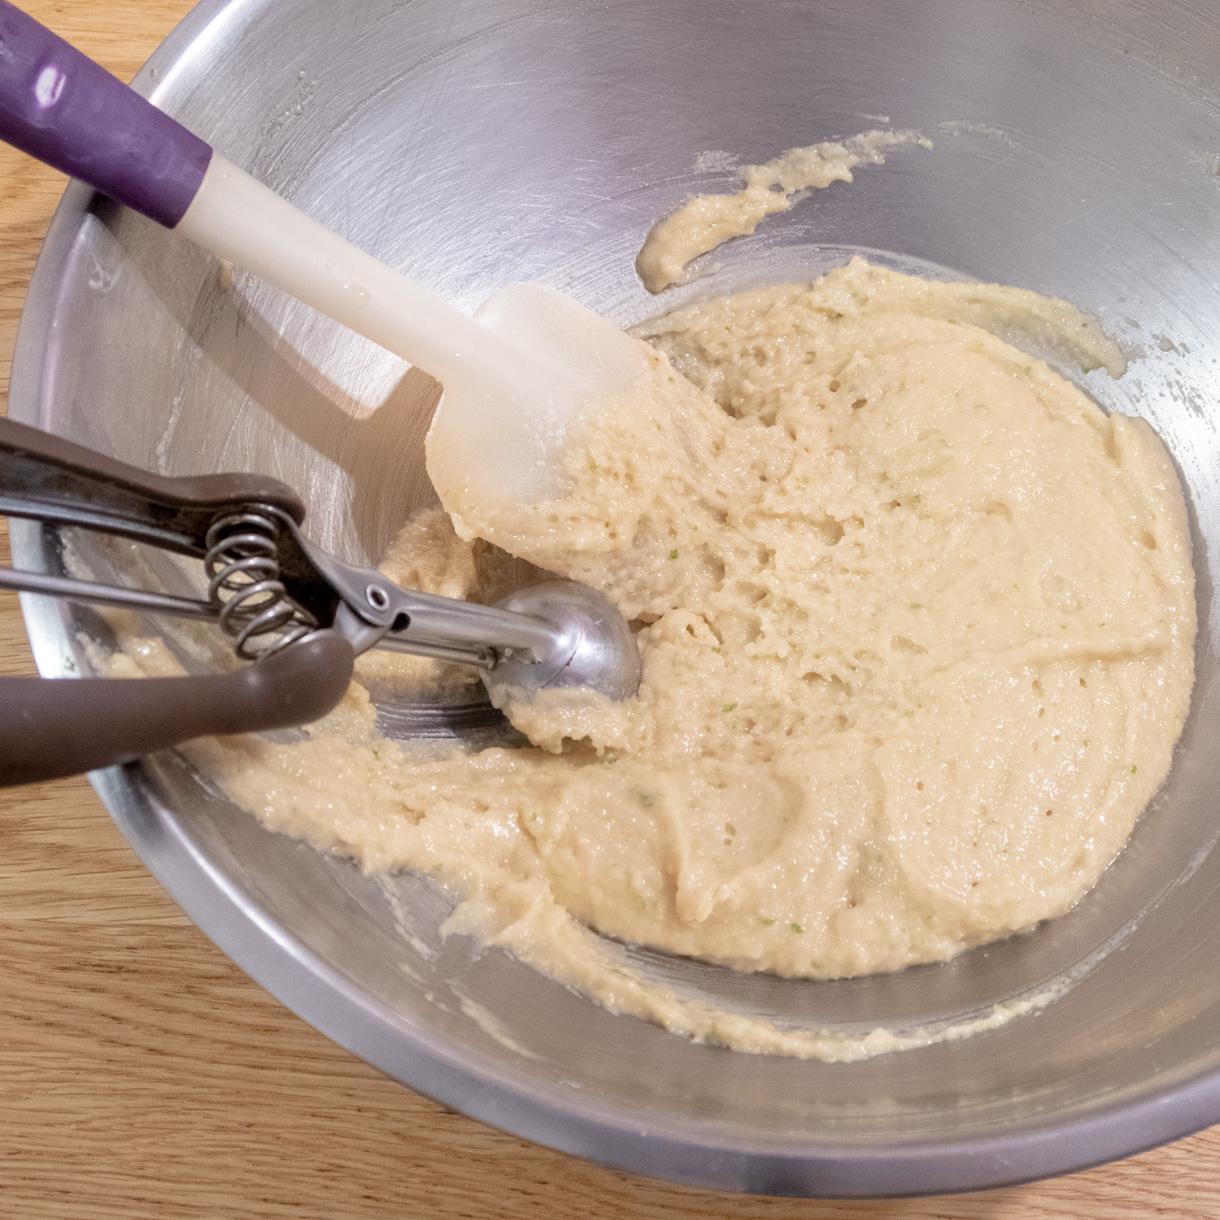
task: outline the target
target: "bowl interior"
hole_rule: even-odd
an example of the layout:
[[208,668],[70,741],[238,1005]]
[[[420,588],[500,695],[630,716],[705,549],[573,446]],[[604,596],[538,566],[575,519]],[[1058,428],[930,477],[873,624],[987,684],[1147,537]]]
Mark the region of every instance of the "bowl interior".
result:
[[[1097,888],[1069,915],[1030,934],[900,974],[824,984],[747,975],[625,947],[625,959],[687,991],[783,1022],[853,1028],[946,1024],[986,1014],[994,1004],[1054,989],[1054,1002],[991,1033],[848,1066],[747,1056],[689,1043],[638,1020],[615,1017],[501,954],[437,933],[448,903],[423,880],[374,878],[262,829],[172,757],[99,777],[99,787],[129,837],[187,909],[233,957],[326,1032],[412,1085],[500,1126],[597,1159],[690,1182],[773,1193],[880,1194],[989,1186],[1123,1154],[1219,1119],[1220,859],[1214,852],[1218,698],[1211,583],[1220,537],[1216,388],[1220,367],[1220,21],[1186,4],[1080,3],[1064,8],[1027,0],[773,0],[763,7],[716,0],[541,0],[505,7],[348,0],[341,17],[327,0],[218,0],[201,5],[143,72],[141,88],[205,139],[334,230],[468,309],[511,280],[550,282],[625,325],[693,297],[811,276],[858,251],[895,267],[1031,287],[1097,313],[1133,361],[1119,382],[1097,371],[1078,380],[1104,407],[1149,418],[1175,456],[1191,503],[1201,622],[1195,702],[1167,785]],[[421,449],[434,398],[401,361],[239,271],[226,287],[211,256],[75,187],[54,225],[27,309],[13,382],[12,415],[164,474],[257,469],[294,485],[309,503],[309,536],[345,559],[373,562],[410,513],[433,500]],[[898,151],[702,261],[700,278],[656,301],[636,281],[632,260],[651,223],[691,194],[731,186],[730,157],[742,163],[878,126],[914,127],[935,147]],[[75,633],[99,629],[90,615],[31,600],[26,612],[43,672],[89,666]],[[14,532],[19,561],[61,564],[63,540],[24,527]],[[113,558],[79,536],[70,544],[97,569]],[[440,711],[432,731],[462,733],[462,713]]]

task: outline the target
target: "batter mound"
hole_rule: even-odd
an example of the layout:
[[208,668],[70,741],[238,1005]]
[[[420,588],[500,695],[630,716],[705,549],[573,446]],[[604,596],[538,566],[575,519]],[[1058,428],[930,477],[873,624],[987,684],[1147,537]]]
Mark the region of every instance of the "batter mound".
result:
[[[640,330],[656,350],[649,379],[570,445],[565,497],[498,518],[452,489],[439,510],[410,523],[384,566],[395,580],[480,601],[503,595],[508,563],[491,542],[539,567],[601,587],[637,625],[645,676],[637,699],[619,705],[573,690],[500,701],[535,746],[425,759],[377,736],[368,697],[355,685],[344,706],[296,746],[249,738],[196,744],[195,759],[270,827],[357,857],[367,869],[418,868],[441,878],[461,903],[450,926],[475,932],[613,1007],[742,1048],[851,1059],[898,1042],[838,1043],[702,1011],[622,975],[588,929],[745,969],[826,979],[935,961],[1065,912],[1098,880],[1167,773],[1192,690],[1195,613],[1186,514],[1180,485],[1160,441],[1143,421],[1107,415],[1047,366],[990,332],[1054,334],[1086,364],[1118,363],[1117,351],[1072,307],[1010,288],[924,282],[855,261],[808,286],[779,286],[684,309]],[[434,666],[436,681],[469,680]]]

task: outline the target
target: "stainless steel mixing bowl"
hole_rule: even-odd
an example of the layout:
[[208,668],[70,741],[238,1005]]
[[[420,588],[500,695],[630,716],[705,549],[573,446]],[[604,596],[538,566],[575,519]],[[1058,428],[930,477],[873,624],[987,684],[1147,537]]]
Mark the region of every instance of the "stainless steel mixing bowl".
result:
[[[726,156],[762,161],[785,148],[883,125],[918,128],[935,142],[822,192],[719,255],[676,299],[813,273],[859,250],[891,265],[938,268],[1060,295],[1099,314],[1134,357],[1125,379],[1083,378],[1100,403],[1150,418],[1174,453],[1191,498],[1201,621],[1196,697],[1169,783],[1099,887],[1059,922],[942,965],[830,984],[747,976],[635,949],[621,952],[688,991],[785,1022],[858,1028],[951,1022],[1053,986],[1059,995],[1046,1009],[969,1039],[846,1066],[747,1056],[681,1040],[637,1019],[615,1017],[506,957],[437,933],[448,902],[416,877],[382,881],[263,829],[172,756],[95,776],[96,787],[130,842],[191,917],[242,967],[323,1032],[410,1086],[498,1127],[608,1164],[688,1183],[773,1194],[872,1195],[980,1188],[1083,1167],[1187,1133],[1220,1118],[1220,862],[1217,841],[1217,628],[1210,581],[1220,537],[1220,441],[1220,11],[1188,0],[870,0],[536,0],[456,6],[445,0],[205,0],[143,69],[137,84],[186,124],[328,225],[467,308],[512,279],[551,282],[624,324],[658,310],[634,277],[631,261],[649,225],[691,192],[727,185]],[[310,503],[312,538],[348,559],[374,558],[409,512],[431,500],[420,447],[432,398],[394,358],[239,273],[231,287],[210,257],[73,185],[52,226],[22,324],[12,384],[12,415],[162,472],[260,470],[294,484]],[[77,632],[100,629],[92,616],[32,598],[24,606],[39,665],[49,675],[89,669]],[[404,707],[395,722],[423,733],[475,732],[478,710]],[[17,559],[31,566],[62,563],[57,538],[17,526]],[[84,540],[79,554],[97,566],[108,559]]]

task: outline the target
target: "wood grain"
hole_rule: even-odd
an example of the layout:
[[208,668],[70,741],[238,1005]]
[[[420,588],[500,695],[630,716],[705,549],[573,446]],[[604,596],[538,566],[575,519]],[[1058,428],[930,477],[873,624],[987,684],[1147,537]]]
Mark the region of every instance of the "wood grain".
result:
[[[1125,1162],[1054,1181],[952,1198],[874,1202],[820,1202],[735,1197],[668,1186],[601,1169],[481,1126],[398,1087],[322,1037],[252,983],[188,922],[137,861],[84,781],[74,780],[0,793],[0,1214],[18,1220],[313,1217],[574,1218],[638,1217],[649,1220],[720,1216],[753,1220],[871,1218],[881,1220],[1044,1220],[1051,1217],[1213,1218],[1220,1215],[1220,1127]],[[64,179],[8,150],[0,150],[0,390],[7,394],[9,360],[24,289]],[[126,79],[189,8],[189,0],[26,0],[28,10]],[[0,594],[0,673],[33,672],[14,596]],[[7,535],[0,529],[0,560],[7,562]]]

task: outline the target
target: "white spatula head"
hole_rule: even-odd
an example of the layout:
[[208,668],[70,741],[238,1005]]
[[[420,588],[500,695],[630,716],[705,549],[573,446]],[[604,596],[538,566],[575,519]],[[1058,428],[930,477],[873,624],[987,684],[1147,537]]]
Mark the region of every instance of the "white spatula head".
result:
[[515,354],[510,366],[490,370],[475,368],[449,376],[426,441],[427,469],[443,504],[477,503],[493,511],[552,498],[564,493],[563,454],[572,429],[604,400],[620,392],[647,368],[645,345],[558,290],[535,284],[512,284],[492,295],[474,317]]

